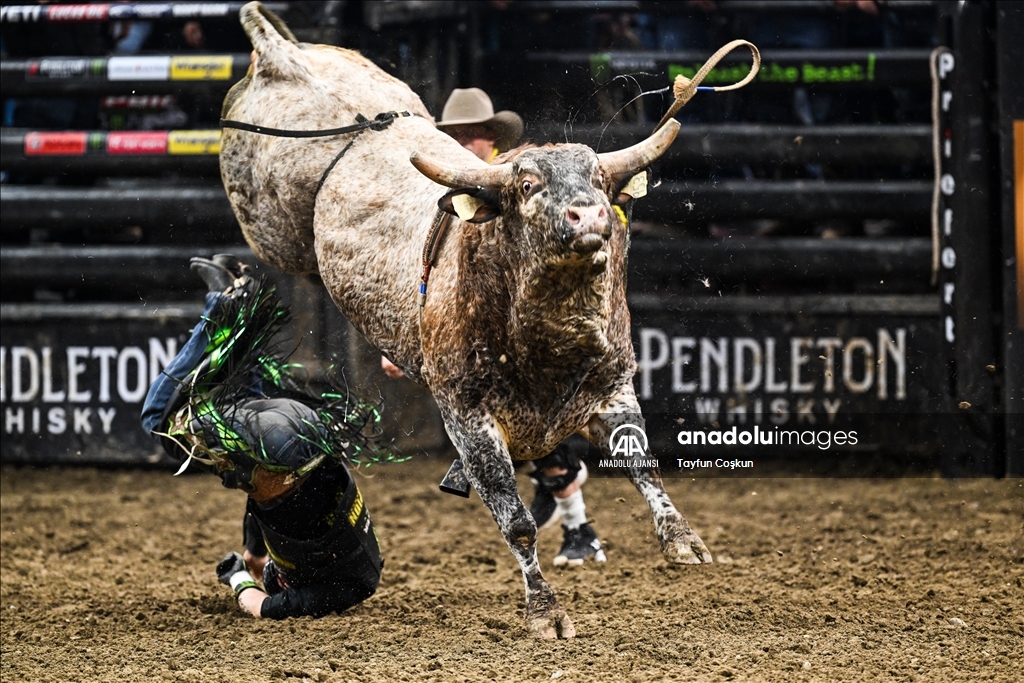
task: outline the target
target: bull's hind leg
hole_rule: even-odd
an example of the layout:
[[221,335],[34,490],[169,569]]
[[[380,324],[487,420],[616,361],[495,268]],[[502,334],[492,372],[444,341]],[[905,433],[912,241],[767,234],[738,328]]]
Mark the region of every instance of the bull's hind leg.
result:
[[[670,562],[682,564],[712,563],[712,557],[706,546],[675,507],[665,490],[658,468],[642,468],[632,466],[625,468],[630,479],[649,505],[663,553]],[[607,401],[588,423],[587,438],[600,449],[603,459],[621,459],[622,455],[613,456],[609,440],[613,432],[622,425],[634,425],[643,431],[645,424],[632,387],[628,386],[624,391]],[[634,430],[626,429],[618,433],[630,433]]]
[[488,415],[452,416],[449,411],[444,411],[446,429],[461,456],[470,482],[492,514],[507,544],[521,566],[526,592],[526,626],[532,634],[542,638],[571,638],[575,636],[575,629],[570,619],[557,600],[553,591],[542,575],[536,550],[536,524],[519,496],[515,481],[513,468],[506,444],[492,418]]

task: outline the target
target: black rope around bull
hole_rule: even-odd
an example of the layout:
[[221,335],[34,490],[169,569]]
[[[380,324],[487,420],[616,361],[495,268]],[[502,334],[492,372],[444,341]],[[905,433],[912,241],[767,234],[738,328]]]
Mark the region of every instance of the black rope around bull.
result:
[[388,127],[396,118],[410,117],[414,115],[407,111],[397,112],[393,111],[380,113],[373,119],[368,119],[360,114],[356,115],[356,124],[339,128],[311,131],[280,129],[268,127],[227,119],[220,119],[220,128],[233,128],[258,134],[279,137],[302,138],[324,137],[362,131],[366,129],[382,130]]
[[306,131],[298,130],[280,129],[256,125],[228,119],[220,119],[220,128],[232,128],[258,134],[276,137],[303,138],[325,137],[353,133],[357,133],[335,157],[322,174],[314,195],[314,201],[336,164],[341,160],[361,134],[367,130],[381,131],[388,127],[395,119],[414,116],[411,112],[405,111],[398,112],[392,111],[379,113],[372,119],[368,119],[361,114],[356,115],[357,124],[331,129]]
[[[353,133],[357,133],[334,158],[322,174],[314,194],[314,201],[335,166],[344,156],[363,132],[370,130],[382,131],[396,119],[415,115],[407,111],[395,112],[395,111],[379,113],[371,120],[360,114],[356,115],[357,124],[332,129],[305,131],[273,128],[227,119],[220,119],[220,128],[232,128],[267,136],[297,138],[325,137]],[[421,309],[425,304],[426,294],[430,271],[436,260],[440,245],[451,218],[446,212],[439,210],[435,217],[429,232],[423,252],[423,270],[418,298],[418,302]]]

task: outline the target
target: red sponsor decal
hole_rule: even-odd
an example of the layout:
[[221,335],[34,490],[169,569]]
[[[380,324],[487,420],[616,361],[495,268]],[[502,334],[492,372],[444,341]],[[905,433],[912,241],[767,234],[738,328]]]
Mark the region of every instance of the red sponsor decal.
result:
[[25,136],[24,150],[25,156],[62,155],[84,155],[86,148],[87,133],[83,132],[31,132]]
[[165,154],[167,150],[167,132],[110,132],[107,139],[107,154]]
[[78,4],[74,5],[51,5],[46,8],[46,16],[48,21],[60,22],[61,21],[101,21],[106,19],[108,15],[110,6],[107,4]]

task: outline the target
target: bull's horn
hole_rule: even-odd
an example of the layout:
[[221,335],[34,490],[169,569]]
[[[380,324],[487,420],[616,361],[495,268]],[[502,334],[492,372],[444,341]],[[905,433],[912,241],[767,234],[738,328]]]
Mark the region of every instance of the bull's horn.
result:
[[681,124],[674,120],[670,120],[647,139],[630,147],[618,151],[599,154],[600,163],[605,172],[611,175],[629,174],[645,167],[658,158],[673,144]]
[[413,152],[410,158],[411,163],[424,175],[436,183],[450,188],[481,187],[494,188],[504,185],[511,173],[511,163],[506,163],[492,166],[486,165],[470,169],[459,169],[445,166],[434,160],[418,152]]
[[311,77],[307,65],[308,60],[297,45],[295,36],[280,18],[257,2],[249,2],[240,9],[240,21],[257,54],[256,73],[269,77],[294,78]]

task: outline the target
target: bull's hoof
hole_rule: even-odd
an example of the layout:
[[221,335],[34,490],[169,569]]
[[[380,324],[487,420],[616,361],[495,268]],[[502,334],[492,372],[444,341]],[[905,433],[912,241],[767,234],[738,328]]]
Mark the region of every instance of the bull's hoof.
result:
[[674,539],[662,542],[662,551],[667,559],[674,564],[711,564],[712,560],[711,553],[708,548],[691,529],[682,530]]
[[674,564],[711,564],[712,560],[708,548],[693,531],[680,513],[661,519],[659,524],[655,524],[658,538],[662,544],[662,551],[667,559]]
[[576,634],[575,627],[566,612],[560,606],[543,615],[528,617],[527,622],[527,627],[532,636],[542,639],[553,639],[560,638],[565,639],[574,638]]

